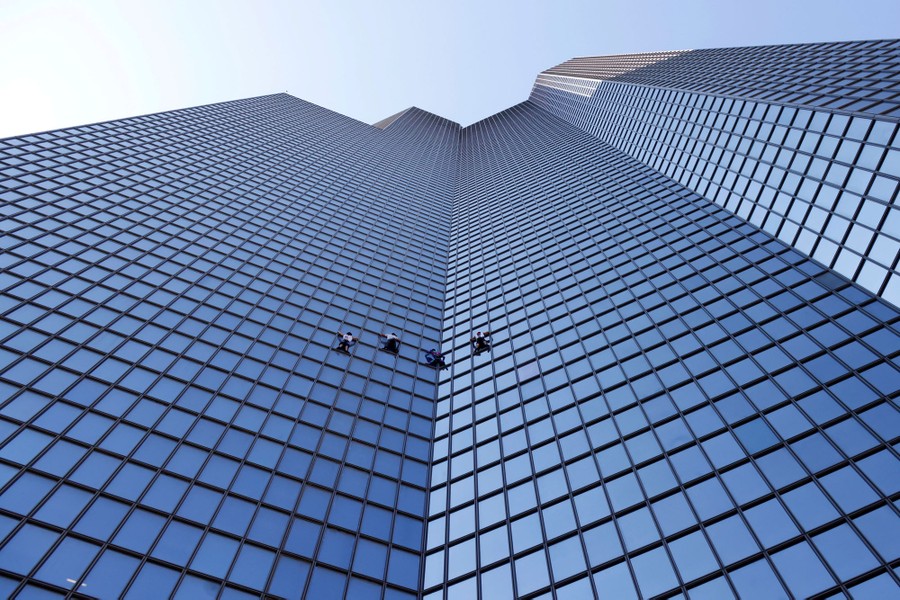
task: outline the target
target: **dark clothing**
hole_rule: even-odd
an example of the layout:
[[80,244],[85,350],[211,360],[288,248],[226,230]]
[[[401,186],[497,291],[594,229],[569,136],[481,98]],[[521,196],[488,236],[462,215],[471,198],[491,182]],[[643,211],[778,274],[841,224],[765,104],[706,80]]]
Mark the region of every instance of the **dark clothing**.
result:
[[490,346],[490,332],[483,334],[479,332],[479,333],[472,337],[472,341],[474,349],[479,352],[487,350]]
[[427,352],[425,356],[427,363],[433,366],[437,366],[441,367],[445,366],[444,358],[442,354],[433,349]]
[[389,352],[398,353],[399,349],[400,342],[398,337],[391,335],[384,335],[380,337],[385,338],[384,349]]
[[356,342],[356,338],[355,338],[350,334],[338,334],[341,338],[338,345],[337,350],[348,353],[351,346]]

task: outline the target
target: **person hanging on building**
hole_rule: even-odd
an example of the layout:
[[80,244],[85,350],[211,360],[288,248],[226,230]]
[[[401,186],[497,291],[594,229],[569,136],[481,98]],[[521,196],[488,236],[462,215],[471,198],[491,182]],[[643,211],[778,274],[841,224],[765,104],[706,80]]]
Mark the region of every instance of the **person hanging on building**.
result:
[[390,334],[379,334],[379,337],[383,339],[383,344],[382,349],[388,352],[395,354],[399,353],[400,343],[400,339],[395,332]]
[[478,331],[471,339],[474,351],[476,355],[480,354],[491,349],[491,331],[482,332]]
[[447,365],[443,354],[439,351],[433,348],[426,352],[425,356],[426,362],[429,366],[442,369],[447,367]]
[[337,351],[349,354],[350,348],[357,342],[357,338],[354,337],[351,332],[343,333],[339,332],[336,334],[340,337],[339,343],[336,349]]

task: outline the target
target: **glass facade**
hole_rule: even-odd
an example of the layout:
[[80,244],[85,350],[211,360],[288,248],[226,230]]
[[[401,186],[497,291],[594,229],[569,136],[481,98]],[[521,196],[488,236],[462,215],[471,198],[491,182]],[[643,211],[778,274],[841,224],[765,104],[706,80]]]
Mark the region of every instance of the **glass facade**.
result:
[[[896,575],[886,566],[900,556],[900,525],[892,499],[900,489],[900,465],[892,445],[900,434],[897,310],[699,195],[529,102],[464,130],[460,195],[454,214],[444,334],[447,349],[462,356],[440,383],[431,483],[424,587],[426,598],[592,597],[799,598],[821,593],[876,598],[898,594]],[[491,357],[467,351],[472,330],[494,331]]]
[[[579,58],[540,75],[530,100],[466,128],[412,107],[371,127],[283,94],[0,140],[0,589],[4,597],[509,599],[898,597],[900,466],[900,314],[896,307],[898,158],[893,87],[899,83],[896,41]],[[798,97],[792,64],[822,88]],[[398,354],[383,351],[378,335],[396,332],[402,340]],[[424,357],[434,347],[448,356],[449,368],[436,371]],[[490,330],[490,350],[475,354],[471,337]],[[338,335],[350,331],[358,340],[347,353],[337,351]]]
[[896,133],[900,109],[900,40],[739,48],[574,59],[545,72],[537,79],[531,99],[539,105],[652,167],[894,304],[900,306],[900,272],[896,261],[900,248],[900,208],[896,204],[900,155]]
[[[417,597],[436,381],[436,371],[419,363],[417,349],[439,343],[448,247],[447,213],[452,200],[458,126],[416,110],[385,132],[282,94],[2,141],[2,271],[0,305],[0,483],[0,596],[30,598],[72,593],[104,598],[302,597]],[[400,355],[378,351],[378,333],[403,332]],[[342,331],[360,338],[348,356],[332,351]]]

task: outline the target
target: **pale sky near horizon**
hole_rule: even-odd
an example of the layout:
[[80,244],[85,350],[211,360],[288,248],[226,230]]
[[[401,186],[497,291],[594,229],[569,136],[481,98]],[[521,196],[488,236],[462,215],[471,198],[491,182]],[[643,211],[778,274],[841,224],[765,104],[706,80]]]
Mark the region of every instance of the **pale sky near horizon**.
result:
[[451,2],[400,0],[335,0],[331,2],[206,0],[0,0],[0,138],[283,91],[370,124],[413,105],[467,125],[525,100],[538,73],[571,57],[666,50],[900,37],[900,0],[676,0],[562,0],[552,3],[535,0],[455,0]]

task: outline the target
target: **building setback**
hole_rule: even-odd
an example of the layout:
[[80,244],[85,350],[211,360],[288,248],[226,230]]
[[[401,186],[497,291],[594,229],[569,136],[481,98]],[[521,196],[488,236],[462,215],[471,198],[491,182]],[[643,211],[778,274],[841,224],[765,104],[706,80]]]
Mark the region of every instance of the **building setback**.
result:
[[[413,107],[372,126],[280,94],[0,140],[0,595],[6,597],[399,599],[841,597],[884,599],[898,596],[900,464],[895,446],[900,440],[899,211],[900,41],[879,41],[676,52],[574,59],[539,75],[529,100],[466,128]],[[396,332],[402,340],[397,355],[383,350],[378,335]],[[424,353],[441,349],[450,367],[435,370]],[[475,353],[470,338],[491,331],[489,351]],[[334,349],[346,331],[359,339],[346,354]]]

